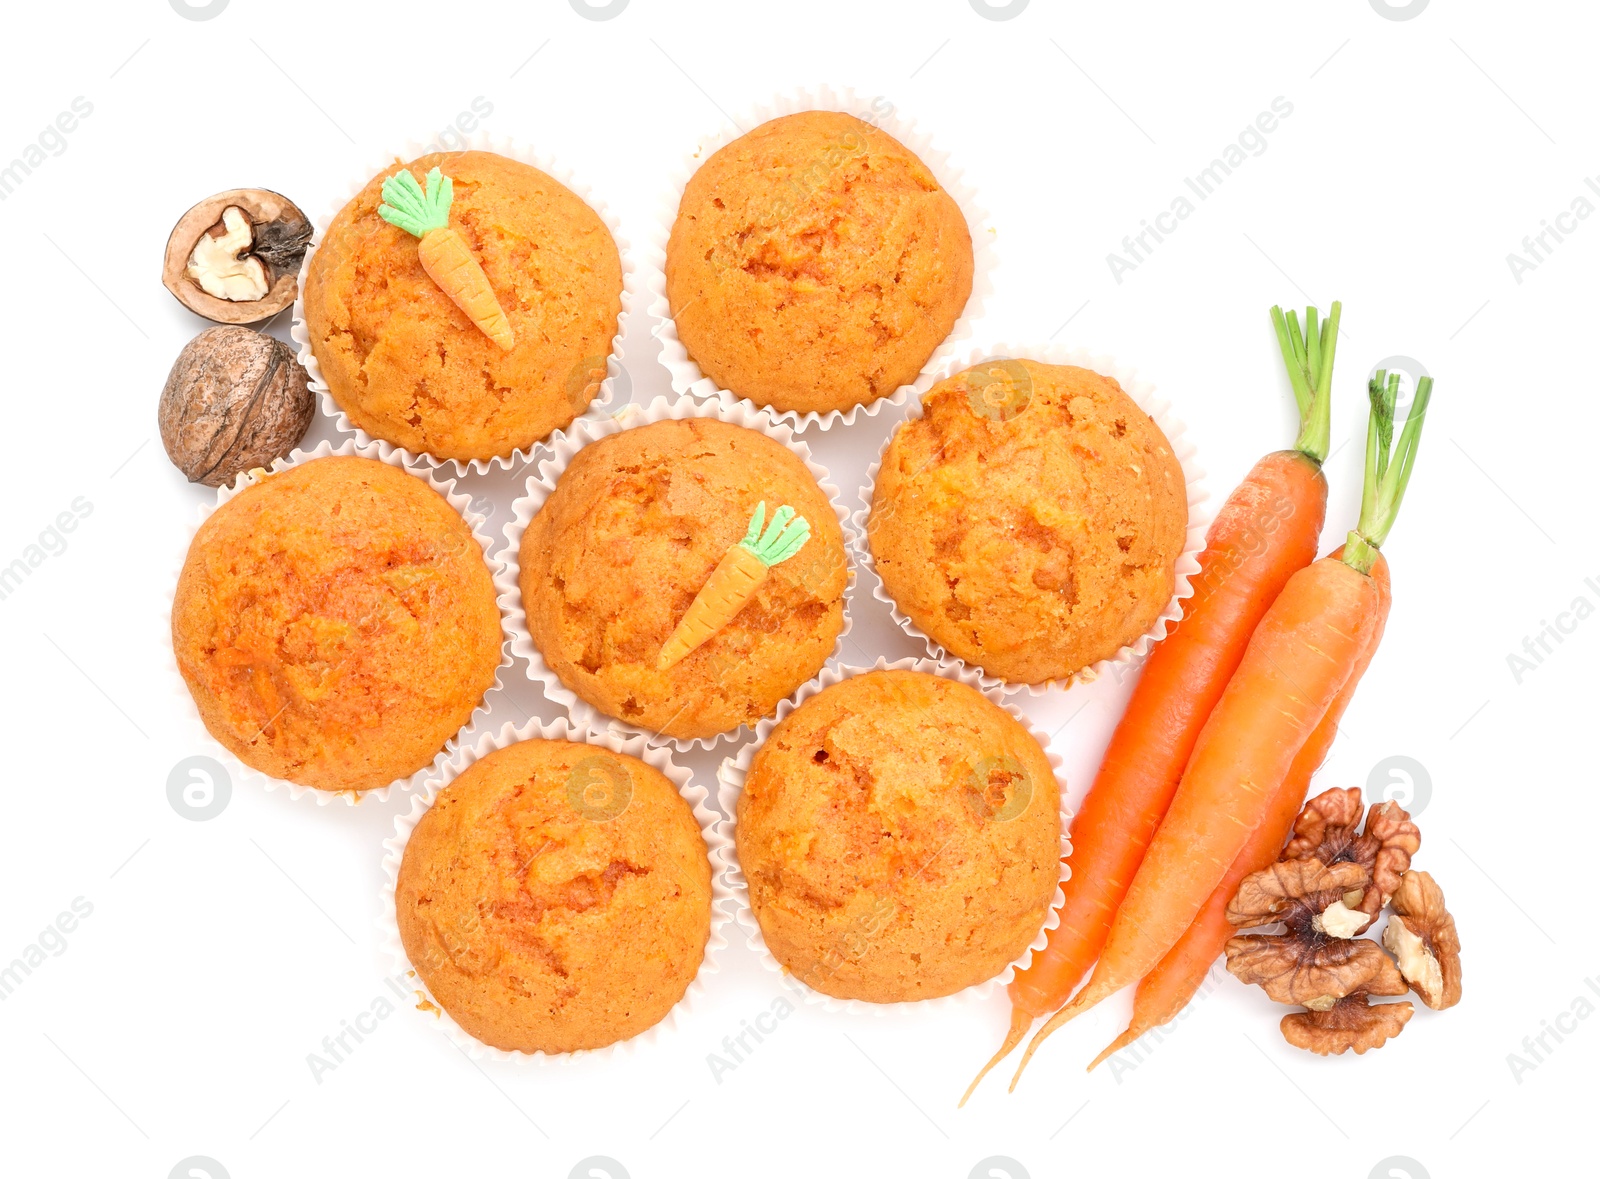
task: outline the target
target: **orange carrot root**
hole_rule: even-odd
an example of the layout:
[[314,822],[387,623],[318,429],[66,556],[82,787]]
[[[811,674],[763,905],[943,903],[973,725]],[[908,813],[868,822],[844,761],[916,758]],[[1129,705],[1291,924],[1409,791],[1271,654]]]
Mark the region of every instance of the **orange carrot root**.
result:
[[[1300,433],[1294,449],[1264,456],[1230,495],[1211,526],[1181,622],[1151,654],[1072,829],[1071,871],[1059,920],[1045,947],[1008,988],[1014,1008],[1031,1018],[1060,1009],[1103,950],[1114,919],[1172,799],[1201,730],[1245,652],[1250,636],[1292,574],[1312,562],[1326,513],[1327,485],[1320,468],[1328,448],[1328,405],[1340,310],[1338,303],[1320,327],[1315,309],[1307,309],[1304,332],[1297,317],[1274,308],[1271,314],[1300,415]],[[1029,1052],[1049,1033],[1041,1030]],[[1000,1057],[1015,1044],[1009,1037]]]
[[1338,560],[1324,559],[1294,574],[1258,626],[1241,663],[1202,730],[1178,790],[1115,919],[1104,950],[1086,987],[1039,1030],[1022,1058],[1013,1087],[1035,1051],[1055,1030],[1117,991],[1144,978],[1185,933],[1258,826],[1299,751],[1349,677],[1374,628],[1377,594],[1370,578]]
[[[1377,623],[1371,638],[1348,681],[1302,749],[1272,803],[1270,811],[1183,937],[1138,985],[1130,1027],[1093,1061],[1090,1070],[1129,1043],[1176,1018],[1192,999],[1235,930],[1226,918],[1226,908],[1244,877],[1269,866],[1280,855],[1315,774],[1324,761],[1338,733],[1338,725],[1381,640],[1392,600],[1387,562],[1380,556],[1370,572],[1379,595]],[[1342,558],[1343,546],[1330,556]]]
[[1263,457],[1230,496],[1208,531],[1206,550],[1180,625],[1152,652],[1072,828],[1073,847],[1058,926],[1049,932],[1046,945],[1010,985],[1014,1033],[977,1077],[981,1078],[1019,1042],[1015,1028],[1058,1009],[1086,974],[1103,947],[1117,909],[1172,798],[1198,734],[1246,649],[1251,633],[1292,574],[1313,560],[1325,513],[1327,485],[1315,460],[1296,451],[1282,451]]
[[1200,734],[1176,794],[1117,915],[1089,985],[1045,1024],[1023,1055],[1023,1069],[1040,1043],[1055,1029],[1124,986],[1144,979],[1187,931],[1234,866],[1263,822],[1279,822],[1288,805],[1278,794],[1316,732],[1331,740],[1322,724],[1337,701],[1348,700],[1347,686],[1364,671],[1386,615],[1386,590],[1374,575],[1411,477],[1433,385],[1431,378],[1420,379],[1402,430],[1394,431],[1399,379],[1380,370],[1369,383],[1370,412],[1361,514],[1340,556],[1325,558],[1294,574],[1257,627],[1245,655]]

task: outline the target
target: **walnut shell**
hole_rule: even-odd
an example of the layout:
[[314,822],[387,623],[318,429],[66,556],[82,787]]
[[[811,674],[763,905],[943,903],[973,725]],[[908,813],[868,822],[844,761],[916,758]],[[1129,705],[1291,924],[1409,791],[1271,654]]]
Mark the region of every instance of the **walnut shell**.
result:
[[267,465],[291,452],[305,434],[314,415],[315,399],[308,386],[308,375],[287,346],[271,337],[242,326],[219,326],[200,333],[180,353],[162,391],[158,412],[160,435],[171,461],[192,481],[213,487],[231,483],[240,472]]
[[[176,223],[167,243],[163,266],[163,283],[185,307],[204,318],[227,324],[259,323],[275,315],[295,301],[299,269],[313,232],[311,224],[302,211],[284,196],[266,189],[236,189],[216,194],[195,205]],[[202,236],[215,230],[229,206],[240,209],[252,225],[253,239],[249,252],[267,268],[270,284],[267,294],[255,301],[232,301],[209,294],[186,273],[190,256]]]

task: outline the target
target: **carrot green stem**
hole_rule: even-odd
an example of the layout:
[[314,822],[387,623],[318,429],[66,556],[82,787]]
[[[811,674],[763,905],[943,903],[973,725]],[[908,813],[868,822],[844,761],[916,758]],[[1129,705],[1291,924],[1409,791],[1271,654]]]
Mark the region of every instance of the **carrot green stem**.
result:
[[1332,375],[1342,304],[1335,300],[1328,316],[1319,323],[1316,307],[1307,307],[1304,332],[1294,311],[1285,314],[1277,305],[1271,309],[1271,317],[1299,411],[1301,429],[1295,448],[1320,465],[1326,458],[1330,444],[1331,424],[1330,400]]
[[1410,479],[1433,386],[1432,377],[1421,377],[1396,445],[1394,439],[1394,419],[1399,387],[1399,375],[1378,370],[1368,385],[1370,408],[1361,512],[1356,529],[1348,534],[1343,561],[1361,573],[1368,573],[1394,523]]
[[403,169],[385,181],[381,190],[384,201],[377,210],[381,217],[419,239],[432,230],[446,228],[453,197],[453,183],[436,166],[427,173],[425,192],[409,169]]
[[761,501],[752,516],[745,537],[739,544],[769,568],[795,555],[809,538],[809,523],[802,517],[796,517],[794,509],[787,505],[780,506],[763,532],[766,504]]

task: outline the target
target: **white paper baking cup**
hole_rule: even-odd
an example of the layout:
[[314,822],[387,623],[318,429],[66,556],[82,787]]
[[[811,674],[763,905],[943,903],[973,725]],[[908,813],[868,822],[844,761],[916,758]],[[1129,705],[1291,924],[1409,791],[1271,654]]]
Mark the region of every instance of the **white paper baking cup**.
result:
[[[972,289],[967,304],[948,335],[923,366],[924,372],[936,367],[970,337],[993,289],[992,274],[995,264],[994,233],[973,189],[945,153],[935,148],[931,138],[882,96],[864,96],[849,88],[801,89],[745,109],[738,121],[747,131],[778,117],[814,109],[848,113],[892,136],[919,157],[958,205],[968,225],[974,256]],[[650,314],[659,319],[660,361],[669,370],[673,391],[707,399],[718,395],[753,407],[755,403],[722,389],[699,368],[678,336],[666,292],[665,266],[667,246],[688,179],[716,151],[746,133],[728,126],[726,119],[720,129],[702,136],[691,153],[674,170],[668,187],[659,200],[655,223],[641,251]],[[760,409],[798,431],[817,423],[825,430],[842,421],[852,425],[861,413],[872,418],[890,406],[900,406],[933,383],[920,379],[874,401],[824,413]]]
[[[618,320],[607,361],[607,375],[583,416],[602,415],[613,399],[616,379],[622,372],[619,352],[624,322],[639,292],[636,266],[616,215],[568,170],[547,156],[518,145],[515,141],[479,130],[468,137],[462,147],[450,150],[493,152],[539,169],[568,188],[602,219],[618,250],[624,275]],[[436,143],[411,139],[397,152],[386,152],[353,182],[346,193],[319,222],[316,242],[307,251],[302,261],[290,335],[297,347],[297,359],[310,376],[309,387],[318,395],[323,412],[332,420],[337,431],[364,444],[376,439],[355,425],[333,397],[312,350],[304,305],[305,278],[322,236],[340,211],[383,171],[437,150]],[[519,448],[506,455],[467,461],[438,458],[424,452],[415,454],[416,459],[433,468],[450,467],[458,478],[469,470],[484,475],[493,465],[509,471],[519,468],[544,446],[561,437],[565,431],[557,430],[527,451]]]
[[[340,799],[353,806],[365,798],[386,801],[393,789],[412,790],[444,766],[487,714],[489,701],[502,684],[502,673],[511,663],[503,604],[500,609],[502,639],[495,679],[467,721],[428,764],[405,779],[365,791],[329,791],[272,777],[247,765],[208,732],[173,656],[170,665],[177,695],[182,697],[176,709],[195,726],[194,746],[208,751],[221,761],[234,780],[259,783],[269,791],[284,787],[292,800],[312,795],[321,806]],[[455,481],[417,462],[410,452],[371,440],[364,443],[348,437],[337,445],[325,440],[310,452],[298,448],[268,468],[272,475],[320,458],[337,456],[371,458],[401,470],[427,484],[461,514],[482,550],[498,596],[501,570],[499,559],[490,556],[491,538],[483,529],[485,518],[471,509],[471,496],[454,491]],[[246,471],[230,486],[218,487],[215,502],[201,506],[198,519],[169,582],[166,598],[165,633],[170,634],[172,609],[178,580],[198,529],[209,516],[258,479]],[[166,646],[171,656],[170,637]]]
[[580,420],[567,435],[553,443],[550,456],[540,461],[537,475],[528,475],[523,493],[512,504],[512,517],[503,530],[506,543],[501,550],[497,582],[512,653],[526,660],[529,678],[541,684],[546,697],[562,705],[578,723],[628,736],[643,735],[653,742],[670,743],[680,754],[696,747],[710,749],[720,742],[742,740],[751,731],[747,725],[714,736],[689,739],[671,738],[602,713],[567,687],[545,661],[530,635],[520,589],[520,548],[526,528],[550,495],[574,456],[584,447],[601,438],[662,420],[713,419],[755,430],[785,446],[803,462],[834,509],[841,528],[846,553],[847,575],[841,631],[825,665],[835,663],[852,626],[849,599],[856,573],[849,554],[860,549],[852,535],[850,517],[826,468],[812,458],[809,447],[786,425],[778,424],[753,404],[722,398],[703,401],[686,396],[671,400],[659,396],[646,407],[630,407],[616,418]]
[[[1049,932],[1058,926],[1064,898],[1063,885],[1071,873],[1066,860],[1072,850],[1069,835],[1071,814],[1067,806],[1067,786],[1061,779],[1062,758],[1026,714],[1009,703],[997,688],[984,686],[976,672],[923,659],[905,658],[891,662],[881,656],[872,667],[830,667],[789,700],[780,704],[774,717],[762,720],[756,728],[756,739],[723,760],[718,771],[718,804],[725,816],[721,825],[721,851],[735,919],[764,968],[779,975],[785,987],[800,995],[807,1003],[838,1012],[881,1014],[890,1009],[921,1009],[983,1001],[1012,981],[1017,971],[1027,968],[1035,951],[1045,948]],[[748,884],[738,860],[736,844],[737,804],[754,758],[777,725],[807,699],[852,676],[880,670],[907,670],[935,675],[973,687],[1023,725],[1044,751],[1060,792],[1060,879],[1039,932],[1023,952],[994,977],[947,996],[882,1004],[825,995],[803,983],[776,959],[766,944],[749,899]]]
[[[719,830],[720,816],[707,805],[709,790],[691,783],[691,771],[674,763],[667,749],[649,744],[643,737],[628,737],[577,725],[562,717],[546,722],[534,717],[518,727],[508,722],[497,732],[484,732],[472,748],[465,747],[413,795],[410,811],[395,818],[395,834],[384,841],[384,882],[376,924],[379,931],[379,948],[390,957],[395,972],[408,980],[405,985],[425,997],[439,1012],[424,1015],[473,1059],[568,1061],[580,1056],[601,1056],[652,1044],[659,1033],[674,1027],[676,1015],[705,993],[707,977],[717,971],[716,955],[728,945],[723,929],[729,919],[725,910],[732,896],[721,870],[721,849],[726,837]],[[565,741],[594,745],[634,757],[665,775],[692,809],[706,844],[711,870],[710,930],[701,966],[684,995],[662,1020],[627,1040],[603,1047],[568,1053],[525,1053],[494,1048],[470,1036],[430,994],[405,952],[398,927],[395,894],[401,864],[411,833],[441,791],[476,761],[518,742],[535,739]]]
[[[1017,347],[999,344],[987,349],[974,349],[965,356],[948,358],[933,376],[932,385],[985,361],[1000,359],[1024,359],[1046,364],[1079,366],[1115,379],[1140,408],[1149,414],[1168,440],[1185,478],[1188,508],[1188,523],[1184,547],[1176,561],[1174,592],[1167,605],[1143,634],[1108,658],[1096,662],[1070,676],[1028,685],[1004,680],[952,654],[916,625],[889,594],[878,576],[873,587],[873,598],[888,605],[895,623],[908,635],[923,642],[930,657],[942,665],[972,669],[980,675],[983,686],[1011,693],[1026,689],[1031,696],[1042,696],[1053,686],[1063,689],[1135,666],[1183,615],[1183,601],[1194,594],[1190,577],[1199,571],[1198,557],[1205,547],[1205,535],[1212,516],[1203,471],[1183,423],[1171,411],[1169,404],[1156,396],[1154,386],[1138,377],[1134,369],[1109,357],[1061,346]],[[876,574],[867,531],[873,493],[883,457],[902,424],[886,438],[875,461],[870,466],[858,497],[861,506],[851,515],[859,562]],[[910,405],[905,422],[923,417],[921,396]]]

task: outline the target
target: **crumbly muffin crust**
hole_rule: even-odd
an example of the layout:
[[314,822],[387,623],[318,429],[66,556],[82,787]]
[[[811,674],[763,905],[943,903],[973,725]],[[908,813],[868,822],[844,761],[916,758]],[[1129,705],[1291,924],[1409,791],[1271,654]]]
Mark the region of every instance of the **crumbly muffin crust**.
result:
[[691,809],[665,776],[637,759],[592,745],[527,739],[477,761],[440,793],[407,842],[396,886],[397,919],[405,952],[432,996],[468,1033],[489,1046],[511,1051],[556,1053],[598,1048],[633,1036],[658,1023],[682,997],[702,964],[710,929],[711,875],[706,846]]
[[908,671],[876,671],[851,677],[809,699],[776,726],[753,760],[737,805],[736,849],[765,942],[778,961],[810,987],[836,997],[888,1003],[942,996],[993,977],[1023,952],[1041,929],[1059,880],[1059,787],[1041,747],[1021,724],[974,689],[941,677]]
[[911,382],[960,317],[971,291],[974,265],[970,232],[959,207],[917,156],[889,135],[847,114],[812,110],[771,120],[712,154],[686,185],[666,251],[666,288],[679,338],[701,369],[721,386],[777,410],[825,412],[874,401]]
[[495,592],[481,548],[456,510],[422,480],[379,461],[334,455],[305,462],[248,487],[214,512],[196,533],[180,576],[172,610],[172,639],[177,662],[210,733],[245,763],[271,776],[327,790],[364,790],[385,785],[427,766],[468,719],[494,681],[503,639]]
[[528,449],[582,412],[597,393],[616,331],[622,287],[621,255],[604,222],[577,195],[537,168],[491,153],[476,151],[428,154],[405,165],[421,181],[435,165],[452,178],[454,194],[449,224],[465,237],[510,321],[517,345],[503,353],[422,270],[416,238],[378,217],[382,183],[399,169],[398,163],[377,176],[332,220],[309,266],[302,292],[311,345],[333,397],[355,425],[392,444],[443,458],[486,459]]
[[[675,738],[706,737],[758,721],[821,669],[842,630],[848,563],[835,510],[802,461],[785,447],[757,431],[709,418],[660,421],[608,436],[579,451],[524,534],[520,554],[520,584],[531,637],[553,672],[584,700],[608,715]],[[754,507],[764,500],[770,513],[788,503],[811,524],[811,537],[795,557],[772,567],[753,599],[713,638],[665,671],[655,669],[658,652],[726,551],[742,538]]]
[[923,416],[899,427],[886,450],[873,493],[867,536],[879,577],[899,608],[947,651],[999,678],[1028,684],[1069,676],[1118,650],[1146,631],[1170,601],[1187,528],[1187,495],[1183,471],[1163,433],[1114,380],[1083,368],[1011,360],[980,366],[944,380],[925,395]]

